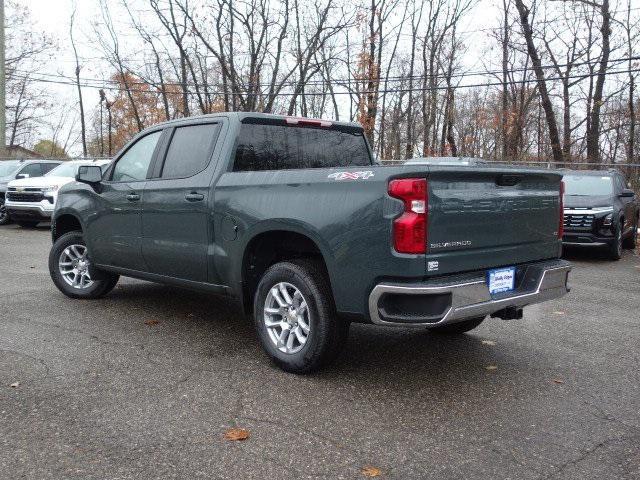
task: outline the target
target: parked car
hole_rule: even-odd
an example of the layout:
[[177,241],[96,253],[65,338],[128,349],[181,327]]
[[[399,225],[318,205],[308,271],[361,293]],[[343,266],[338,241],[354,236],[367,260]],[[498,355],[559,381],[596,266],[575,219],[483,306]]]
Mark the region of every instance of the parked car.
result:
[[43,176],[36,178],[24,178],[13,180],[8,183],[5,205],[7,215],[18,224],[24,227],[32,227],[43,221],[49,221],[55,206],[59,188],[68,183],[73,182],[80,166],[85,165],[95,165],[106,170],[109,160],[102,160],[92,161],[80,160],[78,161],[67,161],[58,165]]
[[361,125],[251,113],[227,113],[170,121],[142,131],[121,151],[104,174],[97,166],[80,167],[77,181],[61,188],[53,218],[49,268],[54,284],[71,298],[96,298],[110,291],[122,275],[225,295],[237,299],[239,307],[252,316],[264,350],[284,370],[301,373],[315,370],[334,358],[345,341],[351,321],[391,326],[428,328],[441,333],[463,333],[476,327],[489,315],[506,319],[522,318],[522,307],[565,295],[570,263],[560,259],[562,215],[559,172],[529,169],[408,165],[384,167],[375,165]]
[[23,178],[39,177],[45,174],[61,163],[57,160],[51,160],[40,159],[36,160],[4,160],[0,161],[0,225],[4,225],[10,223],[10,218],[7,213],[5,205],[5,199],[8,183],[13,180]]
[[567,171],[563,178],[565,187],[564,204],[564,225],[563,244],[569,246],[582,246],[606,248],[611,258],[617,260],[621,258],[623,248],[634,248],[636,244],[640,206],[633,190],[629,189],[622,174],[615,170],[595,170],[593,171]]

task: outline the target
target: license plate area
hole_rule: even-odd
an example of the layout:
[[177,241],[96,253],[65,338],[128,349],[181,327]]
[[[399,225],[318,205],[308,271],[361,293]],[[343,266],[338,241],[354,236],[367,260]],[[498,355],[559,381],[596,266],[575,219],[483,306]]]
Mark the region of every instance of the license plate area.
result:
[[503,268],[487,270],[487,283],[490,295],[495,295],[506,292],[512,291],[514,290],[516,269],[515,267],[505,267]]

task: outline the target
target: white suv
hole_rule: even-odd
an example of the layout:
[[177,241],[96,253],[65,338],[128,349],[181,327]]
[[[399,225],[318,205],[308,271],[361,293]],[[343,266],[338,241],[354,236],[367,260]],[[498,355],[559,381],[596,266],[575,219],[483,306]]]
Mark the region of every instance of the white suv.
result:
[[60,187],[75,180],[79,165],[99,165],[104,172],[110,161],[106,160],[86,161],[78,161],[69,161],[62,163],[42,177],[17,179],[9,182],[6,195],[5,205],[8,216],[15,222],[24,227],[32,227],[43,221],[49,221],[54,210],[58,191]]

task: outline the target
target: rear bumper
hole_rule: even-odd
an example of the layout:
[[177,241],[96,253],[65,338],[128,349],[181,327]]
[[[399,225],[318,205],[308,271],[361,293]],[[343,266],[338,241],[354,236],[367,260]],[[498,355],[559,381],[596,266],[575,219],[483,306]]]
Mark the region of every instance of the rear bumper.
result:
[[563,260],[553,260],[516,266],[516,288],[512,291],[492,296],[489,294],[485,271],[445,278],[416,284],[382,283],[375,286],[369,297],[369,314],[373,323],[383,325],[432,327],[453,323],[474,317],[485,316],[511,308],[519,309],[525,306],[560,297],[568,292],[567,279],[572,264]]

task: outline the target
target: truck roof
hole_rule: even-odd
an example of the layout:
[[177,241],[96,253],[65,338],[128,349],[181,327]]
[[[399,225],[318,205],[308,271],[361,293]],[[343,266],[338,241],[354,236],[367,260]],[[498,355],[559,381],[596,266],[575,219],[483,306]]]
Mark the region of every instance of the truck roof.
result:
[[323,124],[322,126],[329,127],[335,126],[351,128],[363,129],[359,123],[351,122],[345,122],[323,119],[282,115],[254,112],[220,112],[214,113],[174,119],[154,125],[156,126],[178,124],[195,120],[211,118],[217,118],[224,117],[229,118],[233,117],[237,118],[239,122],[244,123],[252,119],[265,121],[281,121],[294,124],[298,122],[309,124],[317,123],[318,125]]

